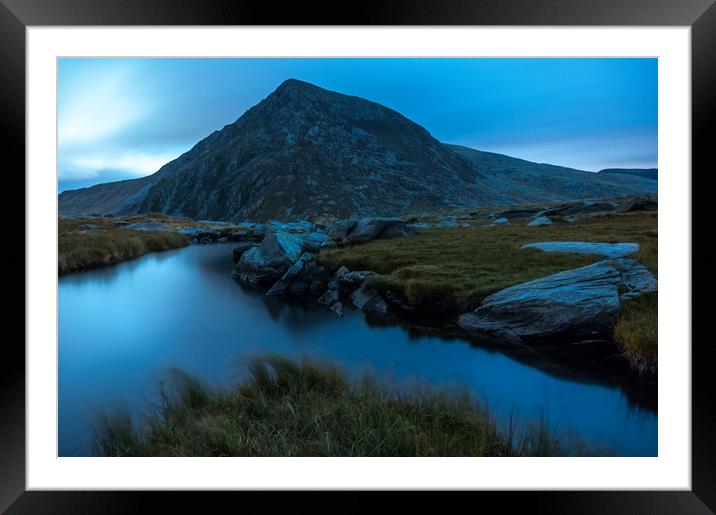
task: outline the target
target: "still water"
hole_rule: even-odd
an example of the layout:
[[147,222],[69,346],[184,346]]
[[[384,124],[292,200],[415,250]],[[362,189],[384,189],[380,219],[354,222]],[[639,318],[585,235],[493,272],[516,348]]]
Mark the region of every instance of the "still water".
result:
[[188,247],[147,256],[107,268],[64,276],[59,280],[59,383],[59,455],[91,455],[92,427],[99,413],[122,405],[135,413],[143,413],[157,398],[157,386],[171,367],[179,367],[213,385],[225,385],[241,376],[240,359],[271,351],[294,357],[306,356],[332,360],[354,375],[368,370],[402,384],[418,381],[441,387],[466,387],[489,402],[500,414],[513,413],[519,420],[545,420],[551,429],[577,436],[588,444],[626,455],[652,456],[657,454],[657,414],[630,403],[620,389],[557,377],[494,351],[461,341],[412,334],[400,327],[371,327],[359,312],[347,310],[343,319],[331,312],[288,305],[240,287],[230,277],[232,244]]

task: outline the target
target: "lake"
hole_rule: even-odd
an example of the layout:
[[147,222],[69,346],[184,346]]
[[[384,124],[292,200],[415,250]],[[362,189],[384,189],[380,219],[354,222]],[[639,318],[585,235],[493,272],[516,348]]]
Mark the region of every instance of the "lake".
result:
[[123,405],[136,415],[145,412],[158,398],[158,385],[172,367],[178,367],[213,385],[226,385],[240,377],[242,359],[262,353],[279,353],[294,357],[311,357],[332,360],[354,376],[367,370],[403,385],[418,381],[439,387],[467,388],[486,399],[504,420],[511,412],[519,420],[544,420],[551,429],[578,437],[588,444],[624,455],[657,456],[657,414],[629,400],[620,387],[557,375],[489,347],[433,336],[421,335],[398,326],[377,327],[368,324],[361,313],[348,308],[342,318],[329,311],[289,305],[238,285],[230,277],[232,244],[198,245],[154,254],[106,268],[60,277],[58,296],[58,408],[59,456],[91,455],[92,428],[98,414]]

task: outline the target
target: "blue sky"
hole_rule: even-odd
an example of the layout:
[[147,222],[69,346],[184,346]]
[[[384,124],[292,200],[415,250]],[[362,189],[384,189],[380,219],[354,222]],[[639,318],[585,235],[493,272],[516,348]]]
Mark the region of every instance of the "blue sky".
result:
[[58,66],[58,123],[59,191],[150,174],[212,132],[232,122],[289,78],[301,79],[335,91],[367,98],[393,108],[428,129],[438,140],[511,155],[516,157],[594,171],[609,167],[657,167],[657,59],[485,59],[204,59],[62,58]]

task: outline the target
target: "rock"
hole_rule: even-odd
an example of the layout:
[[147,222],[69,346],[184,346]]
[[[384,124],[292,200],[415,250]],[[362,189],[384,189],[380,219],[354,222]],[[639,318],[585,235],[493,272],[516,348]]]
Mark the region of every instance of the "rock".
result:
[[116,227],[125,227],[131,224],[130,223],[130,222],[119,220],[121,221],[117,221],[113,222],[113,225]]
[[354,228],[358,220],[348,219],[346,220],[340,220],[330,225],[327,230],[327,234],[331,239],[340,241],[346,239],[349,232]]
[[378,238],[390,238],[402,236],[409,234],[409,230],[405,221],[397,218],[366,217],[359,220],[351,230],[347,234],[346,239],[352,243],[366,242]]
[[324,292],[324,293],[318,300],[319,303],[326,306],[331,306],[336,303],[340,301],[340,291],[338,287],[330,287]]
[[350,219],[337,221],[328,227],[327,232],[328,237],[338,242],[357,243],[366,242],[378,238],[391,238],[405,236],[412,233],[412,230],[404,220],[396,218],[378,217],[366,217],[359,220]]
[[312,223],[308,221],[304,220],[298,220],[296,221],[288,222],[272,221],[268,223],[268,229],[276,229],[291,233],[307,233],[316,231],[316,226]]
[[410,223],[405,226],[410,230],[416,231],[427,230],[433,228],[433,225],[429,223],[423,222],[418,222],[414,223]]
[[331,306],[331,310],[335,312],[337,315],[342,317],[344,313],[344,307],[342,303],[343,302],[338,301]]
[[574,221],[580,218],[584,218],[584,215],[592,215],[596,213],[602,213],[616,210],[617,206],[610,202],[585,201],[576,203],[564,204],[544,210],[540,215],[551,217],[569,217],[569,221]]
[[301,297],[318,296],[325,286],[329,278],[328,274],[314,259],[312,254],[308,253],[304,253],[265,294],[270,296],[283,295],[294,297]]
[[328,288],[318,300],[319,303],[329,307],[341,317],[343,314],[343,306],[340,300],[341,292],[341,287],[340,280],[348,273],[348,269],[343,265],[334,275],[328,283]]
[[169,231],[171,230],[168,226],[163,223],[155,222],[148,222],[146,223],[138,223],[130,224],[124,227],[127,229],[142,231]]
[[506,223],[510,221],[508,219],[504,217],[501,217],[494,220],[492,225]]
[[180,230],[179,231],[180,234],[183,234],[191,237],[194,238],[200,235],[206,231],[202,228],[196,227],[193,227],[189,228],[184,228]]
[[637,197],[628,204],[627,204],[623,210],[624,212],[647,211],[656,211],[658,208],[658,202],[650,199],[641,197]]
[[621,257],[639,251],[639,243],[599,243],[577,242],[537,242],[523,245],[522,248],[536,248],[546,252],[559,252],[585,254],[597,255],[601,255],[612,258]]
[[375,272],[369,271],[354,271],[350,272],[347,272],[339,277],[339,283],[347,292],[351,292],[355,290],[361,286],[367,277],[375,274]]
[[192,227],[190,228],[185,228],[178,231],[182,234],[190,236],[193,241],[200,244],[207,244],[212,243],[216,241],[222,237],[222,233],[215,231],[210,230],[202,227]]
[[238,263],[243,253],[253,248],[258,246],[258,243],[254,242],[250,242],[241,242],[234,248],[232,252],[234,264]]
[[531,226],[538,226],[549,225],[553,222],[552,221],[549,217],[545,216],[538,216],[533,219],[526,225]]
[[103,230],[104,228],[103,226],[96,224],[85,224],[80,227],[81,230]]
[[502,217],[510,219],[515,218],[520,218],[531,217],[539,213],[543,208],[516,208],[504,210],[499,213]]
[[253,228],[253,233],[256,238],[260,239],[264,237],[266,233],[266,224],[256,224]]
[[242,230],[240,231],[235,231],[229,235],[229,241],[239,242],[257,239],[254,235],[253,231]]
[[363,285],[351,294],[351,300],[356,307],[365,313],[376,315],[387,315],[388,311],[388,306],[379,294],[374,290],[366,287]]
[[646,292],[655,292],[658,288],[658,284],[656,279],[650,271],[633,260],[629,259],[623,259],[613,264],[621,273],[622,278],[620,298],[622,300],[634,297]]
[[302,243],[299,237],[280,230],[268,230],[260,245],[250,249],[243,253],[236,267],[234,276],[242,281],[254,284],[264,284],[276,281],[292,266],[302,253]]
[[457,222],[453,219],[446,219],[441,221],[436,224],[436,227],[441,228],[454,228],[459,226]]
[[513,341],[552,343],[563,341],[577,342],[581,339],[592,339],[596,336],[608,336],[620,306],[620,298],[626,298],[648,291],[656,291],[657,285],[656,280],[647,269],[637,262],[626,257],[602,261],[583,267],[562,272],[507,288],[487,297],[475,311],[461,315],[458,319],[458,325],[466,331],[494,335]]
[[329,246],[334,243],[329,237],[329,236],[321,232],[315,231],[304,235],[300,235],[304,249],[309,250],[313,252],[317,252],[321,249]]

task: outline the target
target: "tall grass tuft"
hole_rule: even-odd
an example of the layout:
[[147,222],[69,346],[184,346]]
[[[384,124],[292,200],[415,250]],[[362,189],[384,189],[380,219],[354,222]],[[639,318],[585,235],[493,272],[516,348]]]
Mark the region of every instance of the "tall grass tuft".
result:
[[182,372],[175,372],[172,381],[161,389],[161,402],[147,417],[141,426],[133,425],[125,413],[102,417],[97,426],[95,449],[98,454],[106,456],[507,456],[544,454],[559,455],[566,452],[544,427],[528,427],[518,439],[511,429],[508,435],[499,432],[495,419],[486,407],[468,394],[433,390],[426,387],[398,390],[367,375],[356,381],[349,380],[346,374],[331,364],[306,361],[295,361],[279,356],[255,358],[248,363],[246,378],[230,390],[212,389]]
[[656,292],[644,294],[624,302],[618,319],[614,328],[614,338],[622,349],[624,354],[633,367],[643,372],[655,372],[658,360],[658,295]]

